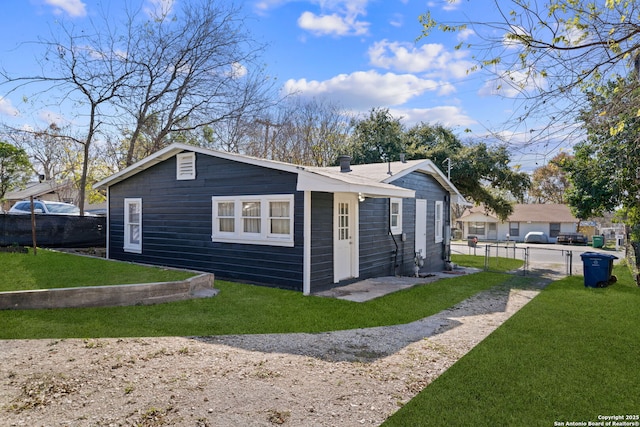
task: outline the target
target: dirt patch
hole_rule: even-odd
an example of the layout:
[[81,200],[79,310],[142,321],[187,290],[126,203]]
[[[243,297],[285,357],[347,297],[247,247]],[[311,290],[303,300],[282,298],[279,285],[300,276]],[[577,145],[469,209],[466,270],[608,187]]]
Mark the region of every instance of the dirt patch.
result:
[[444,312],[406,325],[315,334],[275,334],[231,336],[106,339],[24,340],[0,341],[0,418],[6,426],[54,425],[61,426],[269,426],[340,426],[379,425],[536,295],[538,290],[493,289],[479,294]]

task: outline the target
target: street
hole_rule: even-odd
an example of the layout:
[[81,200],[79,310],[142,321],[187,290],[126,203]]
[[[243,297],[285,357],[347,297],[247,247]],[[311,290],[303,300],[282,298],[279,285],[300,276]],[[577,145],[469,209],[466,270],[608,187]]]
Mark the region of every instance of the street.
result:
[[508,242],[508,246],[506,242],[479,242],[475,248],[469,247],[466,241],[462,242],[452,242],[451,247],[452,254],[475,255],[484,256],[487,250],[487,245],[489,248],[489,255],[493,257],[497,256],[511,258],[524,259],[525,255],[525,249],[528,248],[529,260],[529,270],[538,266],[554,267],[559,273],[566,274],[570,273],[568,267],[570,262],[572,275],[583,275],[583,265],[580,255],[585,252],[594,252],[610,254],[619,258],[613,261],[616,263],[625,258],[624,248],[621,247],[619,251],[611,250],[606,250],[589,246],[546,244],[531,244]]

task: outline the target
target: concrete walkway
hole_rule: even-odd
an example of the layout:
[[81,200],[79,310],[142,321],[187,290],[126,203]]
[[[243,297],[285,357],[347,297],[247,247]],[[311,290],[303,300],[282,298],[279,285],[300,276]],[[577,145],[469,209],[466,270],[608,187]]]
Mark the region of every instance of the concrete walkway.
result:
[[425,274],[420,277],[396,276],[389,276],[367,279],[350,284],[315,293],[312,295],[342,299],[357,302],[364,302],[394,292],[412,287],[421,284],[425,284],[434,282],[438,280],[479,272],[481,270],[470,268],[457,268],[449,272],[438,272]]

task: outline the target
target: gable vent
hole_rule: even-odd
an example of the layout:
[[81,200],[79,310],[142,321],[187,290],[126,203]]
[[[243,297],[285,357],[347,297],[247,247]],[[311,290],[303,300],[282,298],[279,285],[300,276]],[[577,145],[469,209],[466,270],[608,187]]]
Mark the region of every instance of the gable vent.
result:
[[176,156],[177,162],[177,173],[176,180],[191,180],[195,179],[196,175],[195,160],[195,155],[194,151],[189,153],[181,153]]

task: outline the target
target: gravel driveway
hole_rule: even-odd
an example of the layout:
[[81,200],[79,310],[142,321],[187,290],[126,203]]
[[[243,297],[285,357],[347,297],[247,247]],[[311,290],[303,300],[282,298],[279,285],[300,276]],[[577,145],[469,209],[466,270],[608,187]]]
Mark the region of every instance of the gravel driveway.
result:
[[[312,334],[276,334],[229,336],[108,339],[26,340],[0,341],[0,424],[4,426],[271,426],[346,426],[379,425],[534,297],[540,290],[504,289],[488,290],[436,315],[404,325]],[[549,281],[542,278],[538,284],[541,288]]]

